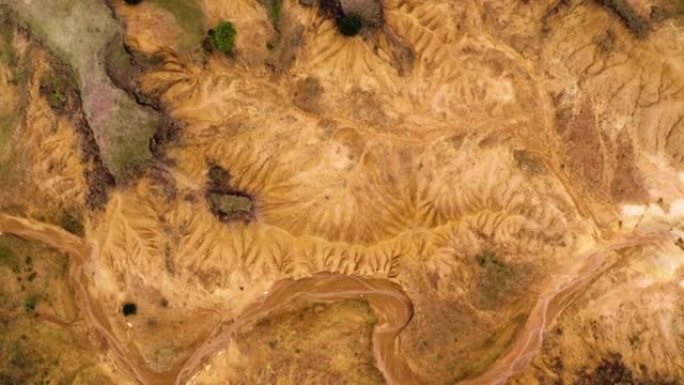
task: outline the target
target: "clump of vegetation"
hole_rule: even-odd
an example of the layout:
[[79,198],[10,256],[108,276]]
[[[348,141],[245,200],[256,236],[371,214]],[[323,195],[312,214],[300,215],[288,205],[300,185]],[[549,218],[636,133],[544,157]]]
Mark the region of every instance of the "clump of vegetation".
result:
[[644,365],[639,369],[646,378],[639,378],[623,361],[622,355],[618,353],[609,353],[592,372],[587,372],[586,369],[580,371],[574,384],[578,385],[624,384],[645,385],[674,385],[680,382],[665,378],[659,375],[647,375],[648,370]]
[[217,165],[212,165],[208,171],[208,175],[211,188],[216,189],[225,189],[229,188],[231,177],[229,172],[223,168]]
[[628,29],[638,38],[645,38],[649,32],[649,23],[635,11],[626,0],[596,0],[601,4],[612,10],[615,14],[619,16]]
[[338,27],[341,33],[346,36],[354,36],[359,33],[363,26],[363,21],[360,16],[355,14],[346,15],[341,18],[338,23]]
[[59,219],[60,226],[69,232],[75,235],[83,237],[85,234],[85,230],[82,221],[80,217],[71,212],[66,211],[62,213]]
[[218,214],[219,218],[225,220],[240,218],[246,219],[250,214],[253,207],[250,198],[242,195],[233,194],[210,193],[209,198],[213,211]]
[[684,0],[677,0],[676,3],[676,8],[678,13],[680,14],[684,14]]
[[281,17],[282,5],[282,0],[263,0],[264,5],[268,13],[270,19],[275,29],[279,30],[280,21]]
[[506,296],[510,294],[513,287],[515,274],[513,268],[500,259],[492,251],[484,251],[475,257],[477,263],[480,268],[477,286],[479,293],[486,302],[495,304],[504,300]]
[[122,313],[124,316],[135,315],[137,312],[137,306],[135,303],[127,302],[122,307]]
[[22,303],[22,307],[25,312],[28,313],[32,312],[35,308],[36,304],[36,300],[34,296],[29,296],[24,299]]
[[210,31],[210,41],[213,48],[224,53],[231,54],[233,53],[235,44],[235,39],[237,35],[237,32],[232,22],[227,21],[223,21]]
[[67,102],[66,87],[62,79],[54,73],[48,73],[43,76],[40,81],[40,92],[45,97],[47,102],[52,109],[59,112],[63,111],[66,106]]
[[242,220],[249,220],[253,210],[253,206],[251,198],[246,194],[231,187],[231,176],[229,172],[218,165],[212,165],[208,171],[208,186],[207,198],[212,211],[221,221]]

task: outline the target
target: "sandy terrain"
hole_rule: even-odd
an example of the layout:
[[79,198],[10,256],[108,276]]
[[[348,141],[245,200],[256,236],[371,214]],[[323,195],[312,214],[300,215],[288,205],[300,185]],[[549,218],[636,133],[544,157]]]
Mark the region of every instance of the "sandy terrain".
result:
[[[42,32],[19,27],[11,18],[42,17],[31,2],[20,2],[3,27],[0,50],[11,46],[15,59],[0,62],[0,178],[0,236],[15,257],[19,238],[51,247],[38,253],[47,260],[69,254],[67,274],[53,281],[70,289],[55,298],[70,298],[78,328],[65,319],[59,325],[90,344],[101,375],[113,383],[172,384],[362,384],[680,384],[684,376],[684,56],[684,16],[674,1],[382,1],[342,1],[338,12],[359,12],[366,24],[355,37],[342,36],[325,1],[262,2],[257,0],[145,2],[134,6],[117,0],[107,2],[128,52],[108,56],[105,42],[87,49],[51,36],[48,24]],[[88,82],[106,75],[94,92],[113,92],[163,116],[145,159],[123,184],[111,162],[125,148],[102,139],[109,126],[94,119],[99,112],[114,120],[111,110],[94,108]],[[237,32],[233,55],[203,48],[196,30],[208,31],[224,19],[233,22]],[[64,61],[75,71],[65,79],[64,106],[57,109],[44,74],[60,73]],[[21,310],[17,300],[4,303],[0,316],[4,326],[44,314]],[[101,66],[92,76],[68,55],[88,51]],[[2,290],[3,299],[25,294],[18,286]],[[138,140],[151,138],[149,126],[141,124]],[[0,374],[30,378],[10,366]],[[123,304],[135,304],[135,314],[122,315]],[[16,79],[15,68],[25,69],[26,75]]]

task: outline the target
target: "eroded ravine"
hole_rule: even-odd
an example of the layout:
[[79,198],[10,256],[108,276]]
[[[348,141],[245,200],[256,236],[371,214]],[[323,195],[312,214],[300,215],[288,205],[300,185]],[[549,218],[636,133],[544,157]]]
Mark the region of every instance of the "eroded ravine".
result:
[[[389,385],[407,385],[420,384],[421,380],[413,373],[400,353],[399,334],[411,319],[413,311],[411,302],[396,283],[384,279],[324,273],[296,280],[289,279],[279,281],[257,302],[250,306],[236,319],[219,323],[214,330],[195,350],[189,357],[165,372],[156,372],[148,368],[133,346],[127,346],[117,339],[101,307],[96,304],[88,293],[83,267],[86,262],[97,257],[97,248],[82,239],[54,226],[26,219],[0,214],[0,233],[7,233],[50,246],[74,257],[69,276],[78,294],[89,325],[106,339],[121,370],[128,372],[139,382],[146,385],[174,384],[179,385],[187,383],[210,356],[225,349],[231,338],[241,326],[264,317],[298,297],[330,301],[354,298],[367,300],[378,320],[373,333],[373,348],[377,366]],[[650,233],[625,235],[609,244],[587,253],[585,266],[577,274],[552,277],[547,289],[539,297],[525,324],[508,350],[481,375],[462,383],[467,385],[486,384],[502,384],[512,375],[523,369],[540,346],[549,323],[577,298],[594,278],[608,268],[606,256],[608,252],[665,240],[670,236],[668,230]]]

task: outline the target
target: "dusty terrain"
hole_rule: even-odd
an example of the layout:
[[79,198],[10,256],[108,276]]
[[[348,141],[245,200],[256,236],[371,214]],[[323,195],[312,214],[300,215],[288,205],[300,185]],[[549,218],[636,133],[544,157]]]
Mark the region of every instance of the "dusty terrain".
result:
[[[683,384],[684,375],[684,3],[678,0],[608,1],[462,1],[144,0],[135,6],[120,0],[0,1],[0,275],[0,384],[28,383],[199,384]],[[210,48],[206,35],[221,21],[231,21],[238,33],[230,55]],[[364,24],[357,36],[343,36],[334,18],[357,13]]]

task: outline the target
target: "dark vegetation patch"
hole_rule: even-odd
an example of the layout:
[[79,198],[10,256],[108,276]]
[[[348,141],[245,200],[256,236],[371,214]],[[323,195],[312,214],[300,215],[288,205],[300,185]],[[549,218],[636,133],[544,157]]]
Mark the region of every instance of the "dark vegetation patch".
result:
[[125,2],[126,3],[130,5],[136,5],[142,2],[142,0],[124,0]]
[[648,369],[642,365],[640,369],[641,376],[636,375],[632,370],[623,363],[621,354],[617,353],[610,353],[608,356],[603,358],[599,364],[593,371],[589,372],[585,370],[580,371],[573,385],[670,385],[679,385],[680,383],[674,380],[668,379],[658,375],[653,376],[648,373]]
[[345,14],[339,0],[320,0],[320,10],[321,14],[332,19],[336,24],[340,32],[345,36],[354,36],[358,34],[364,25],[363,19],[357,14]]
[[346,36],[354,36],[358,34],[363,26],[363,21],[360,16],[355,14],[346,15],[338,22],[338,27],[341,33]]
[[40,92],[46,99],[50,107],[57,112],[62,112],[66,106],[68,100],[66,94],[65,86],[61,78],[52,73],[48,73],[43,75],[40,81]]
[[83,219],[82,215],[74,210],[66,210],[59,216],[59,222],[60,226],[69,232],[75,235],[82,237],[85,235],[85,231],[83,223]]
[[137,312],[137,307],[136,303],[128,302],[124,304],[123,305],[121,310],[123,315],[126,316],[135,315]]
[[626,0],[595,0],[599,3],[608,8],[619,17],[632,34],[638,38],[646,38],[650,31],[650,27],[648,21],[638,14]]
[[233,54],[235,46],[235,39],[237,35],[237,31],[231,21],[222,21],[209,31],[209,38],[212,48],[221,52],[228,54]]
[[476,280],[474,289],[471,293],[483,308],[491,309],[514,303],[528,290],[532,280],[532,273],[529,267],[525,265],[510,263],[503,260],[492,251],[486,250],[475,256],[475,261],[477,266],[475,270]]
[[123,42],[121,37],[117,36],[108,43],[105,49],[105,69],[108,76],[117,87],[124,90],[135,99],[137,103],[149,107],[160,110],[158,98],[154,98],[139,91],[136,84],[136,79],[142,74],[146,72],[157,68],[162,64],[163,58],[160,56],[150,56],[132,51]]
[[211,190],[221,191],[230,189],[230,182],[231,176],[229,172],[220,166],[216,165],[211,165],[208,171],[208,176]]
[[254,207],[251,195],[233,188],[231,184],[231,176],[229,172],[216,164],[212,164],[209,169],[208,174],[209,179],[206,197],[212,212],[219,220],[224,222],[237,221],[242,221],[246,222],[253,218],[254,214]]
[[29,313],[33,311],[35,309],[36,303],[36,298],[33,296],[29,296],[24,299],[22,303],[22,307],[25,313]]

